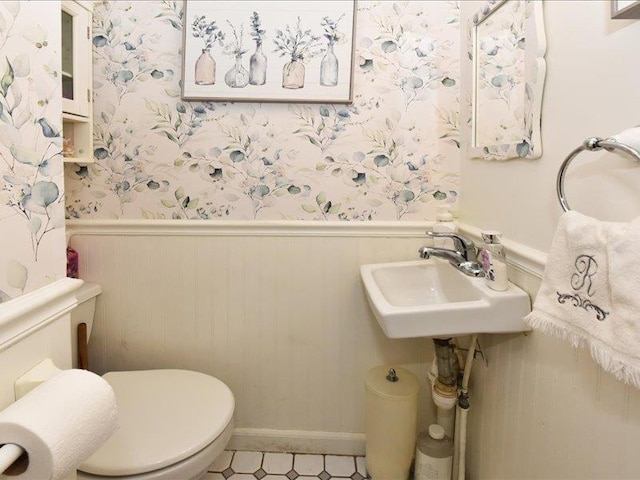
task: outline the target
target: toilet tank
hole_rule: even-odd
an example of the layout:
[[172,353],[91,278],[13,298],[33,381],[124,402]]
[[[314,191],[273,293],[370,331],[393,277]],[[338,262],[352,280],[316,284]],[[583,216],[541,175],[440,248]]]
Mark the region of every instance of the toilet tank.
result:
[[76,296],[78,304],[71,312],[70,317],[70,321],[72,345],[72,360],[73,368],[78,368],[78,345],[77,328],[79,324],[86,323],[87,327],[87,339],[90,335],[94,319],[96,300],[97,296],[102,292],[101,286],[97,284],[85,282],[76,292]]

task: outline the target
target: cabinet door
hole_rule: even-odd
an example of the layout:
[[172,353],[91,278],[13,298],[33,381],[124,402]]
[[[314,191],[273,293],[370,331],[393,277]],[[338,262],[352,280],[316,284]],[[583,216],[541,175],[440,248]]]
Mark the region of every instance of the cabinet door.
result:
[[61,1],[62,9],[62,82],[63,112],[69,113],[85,117],[89,116],[89,104],[91,100],[90,80],[91,64],[91,54],[90,27],[91,13],[74,1]]

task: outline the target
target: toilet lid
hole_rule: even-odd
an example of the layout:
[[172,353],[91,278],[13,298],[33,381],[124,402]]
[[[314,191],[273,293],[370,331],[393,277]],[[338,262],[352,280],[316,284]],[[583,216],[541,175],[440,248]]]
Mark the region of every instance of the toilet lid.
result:
[[220,435],[232,419],[234,408],[234,397],[229,388],[218,379],[198,372],[179,370],[150,370],[145,371],[111,372],[102,376],[114,389],[119,415],[119,428],[103,446],[79,467],[81,471],[95,475],[112,476],[132,475],[154,471],[177,463],[200,451]]

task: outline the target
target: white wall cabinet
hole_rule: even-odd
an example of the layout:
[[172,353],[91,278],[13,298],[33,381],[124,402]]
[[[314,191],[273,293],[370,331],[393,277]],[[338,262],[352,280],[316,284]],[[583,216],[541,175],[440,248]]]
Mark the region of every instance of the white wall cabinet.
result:
[[88,163],[93,161],[93,131],[92,124],[93,120],[92,95],[92,50],[91,35],[92,13],[93,8],[91,2],[65,0],[61,2],[62,14],[62,90],[63,130],[64,144],[63,153],[65,162]]

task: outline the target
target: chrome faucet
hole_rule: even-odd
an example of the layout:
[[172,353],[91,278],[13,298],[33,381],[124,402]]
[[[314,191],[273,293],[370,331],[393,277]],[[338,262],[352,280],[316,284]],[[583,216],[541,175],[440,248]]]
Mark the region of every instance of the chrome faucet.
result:
[[421,258],[428,259],[433,256],[447,260],[454,267],[468,276],[479,277],[484,276],[483,268],[477,260],[477,250],[475,244],[469,239],[457,233],[443,233],[427,231],[426,236],[433,238],[450,238],[453,242],[453,249],[440,248],[427,246],[420,248],[418,252]]

